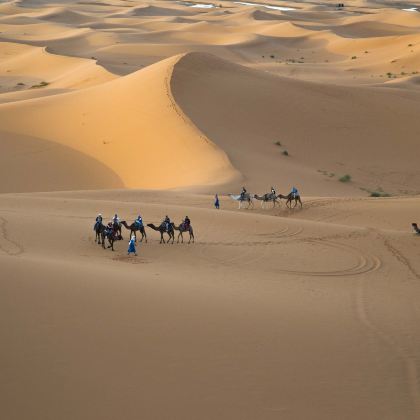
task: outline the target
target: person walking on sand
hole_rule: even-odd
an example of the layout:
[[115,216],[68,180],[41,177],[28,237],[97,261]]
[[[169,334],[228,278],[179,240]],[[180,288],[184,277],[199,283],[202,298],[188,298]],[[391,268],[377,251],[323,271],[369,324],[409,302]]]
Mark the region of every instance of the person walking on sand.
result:
[[129,240],[128,255],[132,254],[133,252],[136,257],[137,255],[135,243],[135,237],[136,236],[132,235],[130,241]]
[[215,196],[215,200],[214,205],[216,209],[219,209],[220,207],[219,198],[217,193]]

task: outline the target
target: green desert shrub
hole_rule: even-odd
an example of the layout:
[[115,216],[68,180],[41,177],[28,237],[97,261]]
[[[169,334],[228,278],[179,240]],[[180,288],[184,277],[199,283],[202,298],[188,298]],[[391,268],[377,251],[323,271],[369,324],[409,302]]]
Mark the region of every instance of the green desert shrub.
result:
[[351,181],[351,175],[347,174],[339,178],[339,181],[343,183],[346,183]]

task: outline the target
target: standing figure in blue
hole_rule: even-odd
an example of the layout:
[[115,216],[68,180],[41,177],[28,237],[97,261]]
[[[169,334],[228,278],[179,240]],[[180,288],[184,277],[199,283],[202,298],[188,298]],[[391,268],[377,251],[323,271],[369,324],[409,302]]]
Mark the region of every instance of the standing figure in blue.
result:
[[214,205],[216,209],[219,209],[220,207],[219,198],[217,193],[215,196],[215,200]]
[[132,235],[130,240],[129,242],[128,251],[128,255],[131,255],[129,254],[134,253],[135,256],[137,256],[135,241],[135,237],[136,236]]
[[292,199],[293,199],[297,198],[295,197],[299,195],[298,192],[298,191],[294,185],[291,190],[291,195]]

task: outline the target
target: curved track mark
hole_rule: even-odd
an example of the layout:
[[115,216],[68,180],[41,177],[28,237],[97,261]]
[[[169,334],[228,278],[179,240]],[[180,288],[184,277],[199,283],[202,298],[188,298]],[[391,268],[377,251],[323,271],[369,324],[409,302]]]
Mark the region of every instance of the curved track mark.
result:
[[18,256],[24,252],[24,248],[18,243],[10,238],[7,228],[7,219],[0,216],[0,251],[1,251],[10,256]]

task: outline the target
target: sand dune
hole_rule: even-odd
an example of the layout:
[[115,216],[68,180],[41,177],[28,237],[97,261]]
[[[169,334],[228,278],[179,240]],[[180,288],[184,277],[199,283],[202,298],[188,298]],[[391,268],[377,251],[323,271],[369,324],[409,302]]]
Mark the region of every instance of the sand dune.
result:
[[[66,57],[49,54],[44,48],[27,46],[21,44],[11,43],[3,43],[1,53],[3,66],[0,70],[1,90],[4,92],[15,90],[32,89],[34,95],[41,90],[36,88],[49,89],[51,88],[58,89],[83,88],[111,80],[115,77],[100,67],[92,60]],[[41,85],[43,82],[45,86]]]
[[[246,177],[247,181],[259,188],[274,182],[287,186],[292,182],[308,186],[313,185],[327,192],[342,191],[343,185],[325,178],[317,170],[325,170],[336,173],[348,173],[358,180],[352,187],[377,188],[379,182],[384,189],[409,188],[417,191],[417,167],[415,154],[418,129],[415,116],[418,111],[414,98],[399,92],[370,88],[348,88],[320,85],[280,78],[260,72],[253,71],[203,54],[190,54],[183,57],[176,65],[172,80],[172,89],[175,99],[184,111],[201,130],[227,152],[232,162]],[[407,172],[413,175],[411,187],[406,184]],[[290,157],[281,156],[282,148],[289,150]],[[277,174],[274,180],[267,177],[267,173]],[[350,186],[344,186],[348,194],[352,192]],[[281,148],[273,143],[280,140]],[[258,165],[259,159],[263,160],[263,166]],[[398,156],[392,152],[398,148]],[[398,124],[394,120],[398,114]]]
[[[35,100],[25,101],[19,104],[3,104],[0,108],[0,119],[2,129],[23,135],[32,135],[48,141],[54,141],[79,151],[100,161],[116,173],[123,180],[125,187],[163,188],[215,183],[227,180],[235,173],[222,150],[213,145],[182,113],[173,100],[168,85],[174,63],[180,58],[176,57],[133,74],[87,90]],[[111,104],[107,98],[112,98]],[[25,119],[25,125],[20,124]]]

